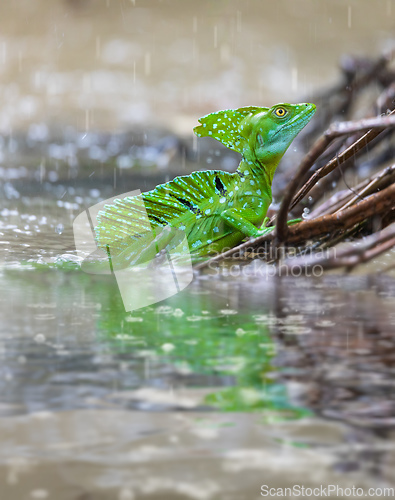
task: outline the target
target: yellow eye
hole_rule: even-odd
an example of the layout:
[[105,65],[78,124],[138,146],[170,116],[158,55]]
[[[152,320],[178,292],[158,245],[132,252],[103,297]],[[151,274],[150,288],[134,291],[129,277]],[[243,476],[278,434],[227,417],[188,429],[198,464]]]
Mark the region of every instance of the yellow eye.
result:
[[275,110],[275,115],[281,118],[285,116],[287,114],[287,110],[285,108],[281,107],[280,107]]

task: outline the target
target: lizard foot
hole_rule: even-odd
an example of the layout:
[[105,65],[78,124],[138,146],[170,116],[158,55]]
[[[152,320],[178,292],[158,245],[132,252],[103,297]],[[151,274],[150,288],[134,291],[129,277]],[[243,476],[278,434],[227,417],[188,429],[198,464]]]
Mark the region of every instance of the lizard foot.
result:
[[303,219],[299,218],[295,219],[294,219],[287,221],[288,226],[289,225],[292,225],[297,223],[302,222]]

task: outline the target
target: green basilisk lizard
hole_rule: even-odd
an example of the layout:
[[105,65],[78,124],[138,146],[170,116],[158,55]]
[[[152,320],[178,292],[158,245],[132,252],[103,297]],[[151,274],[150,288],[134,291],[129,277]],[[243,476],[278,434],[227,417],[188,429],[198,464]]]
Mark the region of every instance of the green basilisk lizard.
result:
[[235,173],[213,170],[193,172],[189,175],[177,177],[172,181],[159,185],[153,190],[134,197],[118,199],[99,213],[95,230],[98,247],[106,250],[117,268],[122,268],[152,259],[162,248],[173,249],[179,242],[170,229],[174,228],[185,233],[192,259],[221,252],[225,248],[235,246],[247,237],[257,237],[271,231],[273,227],[267,228],[263,223],[272,198],[271,186],[274,173],[280,160],[295,137],[311,119],[316,109],[315,105],[310,103],[288,104],[284,103],[269,108],[249,106],[233,110],[224,110],[209,114],[199,119],[200,125],[193,129],[197,137],[212,137],[243,156]]

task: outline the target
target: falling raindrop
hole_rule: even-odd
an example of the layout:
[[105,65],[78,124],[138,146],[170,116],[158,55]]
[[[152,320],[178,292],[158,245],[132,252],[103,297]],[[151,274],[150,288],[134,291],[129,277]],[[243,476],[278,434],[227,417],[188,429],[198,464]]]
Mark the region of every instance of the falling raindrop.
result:
[[305,207],[303,211],[302,217],[305,218],[307,218],[309,213],[310,213],[310,209],[306,207]]
[[59,235],[63,233],[64,229],[64,225],[61,223],[60,223],[56,226],[55,231]]
[[144,57],[144,67],[145,75],[149,76],[151,72],[151,56],[150,52],[147,52]]
[[100,59],[101,51],[101,41],[100,36],[96,36],[96,59]]
[[298,89],[298,71],[297,67],[293,67],[292,69],[291,76],[291,88],[293,92],[296,92]]

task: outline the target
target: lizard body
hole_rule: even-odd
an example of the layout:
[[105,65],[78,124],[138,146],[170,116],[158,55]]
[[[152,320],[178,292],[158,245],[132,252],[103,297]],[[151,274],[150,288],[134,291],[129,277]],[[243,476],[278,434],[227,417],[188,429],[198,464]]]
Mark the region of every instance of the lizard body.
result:
[[[237,244],[247,237],[256,237],[267,232],[273,228],[260,228],[272,199],[271,185],[274,173],[281,158],[295,137],[309,121],[315,112],[315,104],[303,103],[299,104],[279,104],[270,108],[249,107],[212,113],[199,119],[200,125],[193,130],[198,137],[211,137],[243,155],[235,174],[214,170],[193,172],[189,175],[177,177],[172,181],[159,185],[153,190],[134,197],[117,200],[99,213],[96,237],[99,247],[110,249],[121,267],[153,258],[159,249],[166,247],[171,248],[171,237],[162,229],[171,227],[185,232],[192,258],[212,254]],[[162,232],[161,243],[150,247],[152,232],[156,234]]]

